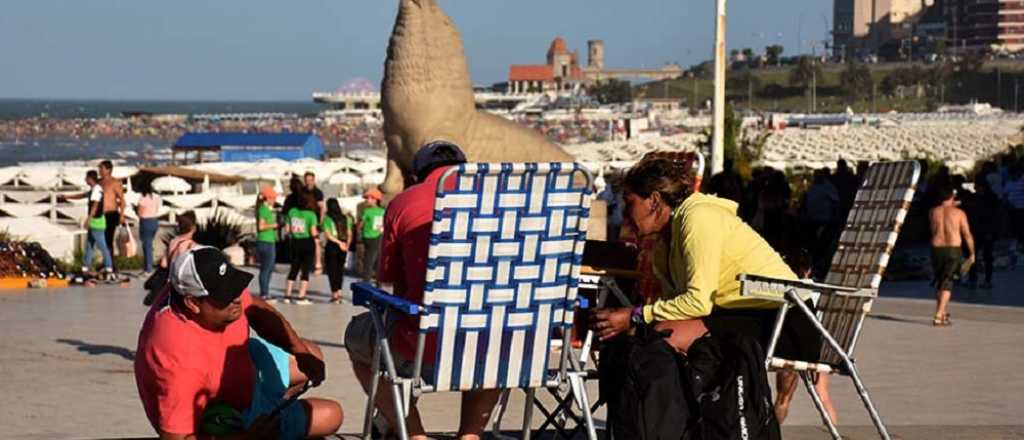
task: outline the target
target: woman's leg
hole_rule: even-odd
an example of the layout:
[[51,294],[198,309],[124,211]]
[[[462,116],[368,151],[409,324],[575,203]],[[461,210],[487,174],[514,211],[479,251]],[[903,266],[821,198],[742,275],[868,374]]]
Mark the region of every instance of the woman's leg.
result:
[[324,251],[324,271],[328,279],[331,292],[331,299],[335,300],[339,298],[339,289],[336,285],[339,274],[338,269],[338,251],[335,249],[333,244],[328,244],[328,248]]
[[88,229],[86,236],[86,241],[83,256],[83,272],[92,271],[92,264],[93,256],[95,249],[96,245],[95,236],[92,229]]
[[779,424],[781,425],[788,415],[789,406],[796,391],[799,377],[798,373],[788,370],[776,371],[776,385],[777,393],[775,405],[775,414]]
[[301,300],[305,299],[309,283],[309,277],[314,268],[315,262],[315,244],[312,239],[303,240],[302,244],[300,247],[302,255],[301,258],[301,271],[298,298]]
[[140,220],[139,230],[144,260],[144,271],[148,273],[153,270],[153,243],[159,222],[157,218],[146,218]]
[[96,234],[95,241],[96,239],[96,244],[99,248],[104,261],[103,262],[105,270],[109,271],[113,270],[113,258],[109,246],[105,239],[104,235],[104,231],[100,230],[95,230]]
[[833,424],[838,424],[837,414],[830,397],[829,390],[829,375],[825,374],[815,373],[815,388],[818,393],[823,405]]
[[259,276],[260,293],[261,297],[265,299],[270,298],[270,282],[274,266],[275,251],[273,243],[259,242],[257,244],[260,271]]

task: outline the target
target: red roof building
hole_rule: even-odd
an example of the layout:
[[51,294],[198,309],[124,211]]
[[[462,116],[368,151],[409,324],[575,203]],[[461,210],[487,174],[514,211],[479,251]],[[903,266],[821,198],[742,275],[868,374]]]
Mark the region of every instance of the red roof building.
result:
[[565,40],[557,36],[550,45],[547,54],[547,65],[510,65],[509,82],[509,93],[530,93],[567,91],[585,81],[585,76],[578,63],[577,54],[568,50]]

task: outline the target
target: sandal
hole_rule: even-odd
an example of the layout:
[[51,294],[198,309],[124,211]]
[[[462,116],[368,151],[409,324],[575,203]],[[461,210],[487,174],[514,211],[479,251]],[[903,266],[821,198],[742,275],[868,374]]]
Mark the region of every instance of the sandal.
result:
[[942,315],[936,315],[933,319],[933,326],[948,326],[952,325],[950,319],[950,314],[946,313],[948,314]]

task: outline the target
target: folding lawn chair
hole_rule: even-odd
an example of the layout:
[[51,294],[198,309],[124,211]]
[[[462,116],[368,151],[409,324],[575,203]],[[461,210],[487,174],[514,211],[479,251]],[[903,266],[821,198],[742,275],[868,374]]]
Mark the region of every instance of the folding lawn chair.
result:
[[[579,274],[588,221],[592,175],[582,167],[572,163],[513,164],[466,164],[449,169],[441,178],[435,203],[423,304],[413,304],[363,282],[353,285],[354,303],[368,307],[379,336],[374,352],[374,381],[367,405],[364,438],[369,439],[376,387],[381,376],[391,382],[402,440],[408,437],[404,420],[413,402],[423,393],[451,391],[524,389],[528,397],[524,415],[523,438],[529,439],[535,389],[570,386],[577,406],[590,407],[580,370],[573,366],[569,336],[576,308],[581,305],[577,297]],[[409,377],[399,376],[389,349],[387,323],[394,312],[420,316],[420,326],[413,374]],[[559,329],[563,348],[556,368],[550,368],[551,339]],[[437,352],[433,359],[424,359],[424,346],[427,333],[437,333]],[[589,439],[597,439],[589,412],[584,411]],[[434,365],[433,377],[419,379],[425,362]],[[445,189],[445,182],[454,182],[454,189]]]
[[[765,296],[783,302],[767,352],[766,364],[769,371],[789,370],[799,373],[831,435],[836,439],[841,438],[836,427],[826,413],[812,381],[812,373],[845,375],[851,378],[881,438],[888,440],[889,435],[859,375],[852,357],[866,316],[870,311],[891,254],[913,198],[920,171],[918,162],[889,162],[872,164],[856,197],[824,283],[789,281],[749,275],[740,275],[743,295],[762,296],[768,292],[785,293],[782,298]],[[808,317],[825,341],[817,363],[789,360],[773,356],[787,312],[794,307]],[[804,304],[801,294],[820,293],[816,314]]]
[[[584,416],[576,412],[572,405],[574,400],[570,389],[547,388],[547,390],[556,406],[552,408],[546,407],[542,401],[534,397],[535,405],[545,418],[540,426],[542,430],[550,426],[554,428],[557,437],[568,439],[572,439],[583,425]],[[605,301],[611,294],[620,306],[631,306],[630,301],[615,282],[615,278],[624,278],[639,279],[642,274],[620,268],[594,267],[585,267],[580,279],[580,291],[595,291],[596,308],[604,307]],[[680,164],[687,169],[692,169],[694,192],[699,192],[705,168],[705,158],[699,151],[654,151],[646,154],[641,160],[658,159],[668,159]],[[583,377],[585,381],[598,380],[599,376],[596,368],[597,358],[591,351],[595,335],[588,328],[581,342],[582,347],[578,355],[574,360],[580,370],[586,373]],[[500,428],[504,408],[508,398],[508,393],[502,395],[492,421],[492,431],[496,437],[501,437]],[[606,402],[599,398],[590,408],[591,417]],[[570,420],[577,424],[572,430],[567,427]]]

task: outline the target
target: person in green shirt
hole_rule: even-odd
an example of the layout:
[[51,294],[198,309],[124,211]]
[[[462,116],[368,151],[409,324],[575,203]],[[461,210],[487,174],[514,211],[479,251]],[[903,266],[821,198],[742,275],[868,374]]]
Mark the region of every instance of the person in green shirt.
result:
[[270,300],[270,282],[276,260],[276,247],[278,226],[273,208],[277,198],[277,194],[271,186],[265,184],[260,190],[256,203],[257,225],[257,252],[259,260],[259,279],[260,295],[263,300]]
[[[301,305],[313,304],[306,298],[309,282],[309,274],[313,271],[318,255],[317,243],[318,229],[317,203],[312,193],[302,192],[299,198],[299,204],[288,212],[286,217],[288,233],[291,239],[291,265],[287,280],[285,301]],[[299,291],[297,300],[292,301],[292,293],[295,281],[299,281]]]
[[323,219],[322,224],[323,235],[326,242],[324,256],[324,270],[327,275],[332,295],[330,300],[334,303],[342,303],[340,292],[343,284],[345,264],[347,257],[347,253],[352,241],[351,224],[341,209],[337,199],[331,197],[326,204],[326,214]]
[[363,244],[363,256],[362,267],[364,280],[371,281],[376,276],[377,266],[380,250],[380,239],[383,234],[383,226],[385,210],[381,205],[383,195],[379,189],[373,188],[363,194],[365,206],[360,215],[359,223],[357,227],[360,233],[360,238]]
[[112,273],[113,259],[104,235],[107,226],[107,222],[102,209],[104,193],[99,183],[98,175],[95,170],[89,170],[86,175],[86,182],[89,187],[88,196],[88,211],[86,219],[82,223],[82,227],[88,230],[82,272],[87,274],[91,269],[94,250],[98,249],[102,255],[105,273]]

